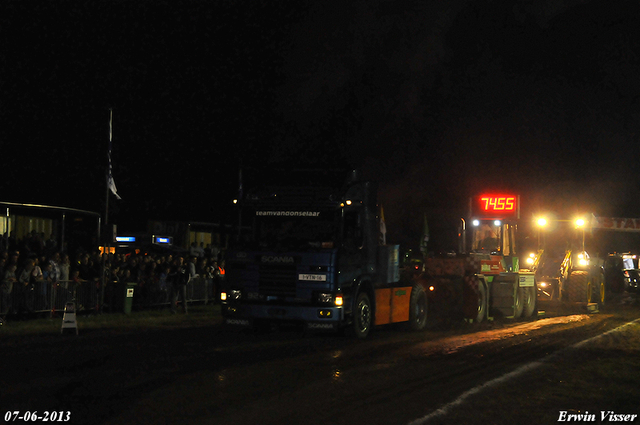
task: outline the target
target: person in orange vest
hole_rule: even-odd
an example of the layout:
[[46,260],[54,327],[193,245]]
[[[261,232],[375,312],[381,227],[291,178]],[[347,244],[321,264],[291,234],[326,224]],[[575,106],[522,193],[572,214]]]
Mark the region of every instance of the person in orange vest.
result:
[[214,293],[213,291],[214,299],[214,303],[218,303],[220,300],[220,290],[223,283],[225,279],[225,262],[223,259],[219,264],[215,259],[212,263],[212,267],[214,275],[213,283],[214,289],[213,287]]
[[225,275],[225,261],[223,258],[219,264],[218,271],[221,278],[222,279],[224,279]]

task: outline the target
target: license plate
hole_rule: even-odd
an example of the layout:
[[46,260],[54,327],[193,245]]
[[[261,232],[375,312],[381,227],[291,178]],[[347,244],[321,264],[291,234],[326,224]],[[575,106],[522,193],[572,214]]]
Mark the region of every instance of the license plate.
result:
[[299,280],[304,281],[326,281],[326,275],[322,274],[299,274]]

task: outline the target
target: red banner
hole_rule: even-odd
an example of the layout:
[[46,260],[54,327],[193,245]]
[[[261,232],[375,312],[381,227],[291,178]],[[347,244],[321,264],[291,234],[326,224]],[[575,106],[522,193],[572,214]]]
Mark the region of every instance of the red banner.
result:
[[591,225],[592,229],[597,229],[610,230],[632,232],[640,232],[640,218],[626,218],[604,217],[596,217],[592,217]]

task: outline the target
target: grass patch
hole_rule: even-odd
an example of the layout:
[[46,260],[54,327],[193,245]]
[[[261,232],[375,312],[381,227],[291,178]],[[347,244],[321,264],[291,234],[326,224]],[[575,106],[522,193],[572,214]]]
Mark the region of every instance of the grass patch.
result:
[[[145,329],[149,330],[158,329],[168,329],[186,327],[206,326],[218,323],[220,319],[220,305],[194,305],[189,307],[189,314],[186,315],[179,310],[177,314],[172,314],[168,308],[134,311],[128,315],[121,313],[89,314],[80,312],[77,316],[78,327],[79,331],[91,329],[115,329],[124,331]],[[21,336],[60,333],[63,313],[59,312],[54,318],[44,317],[33,318],[25,320],[14,320],[8,319],[0,329],[0,336]]]

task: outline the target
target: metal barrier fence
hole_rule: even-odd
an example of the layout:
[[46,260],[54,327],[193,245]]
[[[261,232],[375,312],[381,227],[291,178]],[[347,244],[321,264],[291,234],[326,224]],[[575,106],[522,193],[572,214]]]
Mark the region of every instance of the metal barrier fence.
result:
[[[101,287],[99,281],[85,281],[77,283],[73,281],[60,281],[55,283],[42,282],[26,287],[20,287],[18,283],[14,283],[13,288],[10,294],[4,294],[0,289],[0,315],[27,313],[44,313],[48,312],[52,314],[63,311],[66,303],[73,300],[76,304],[77,311],[98,310],[101,294]],[[172,293],[170,285],[163,286],[156,282],[147,282],[143,284],[120,282],[107,282],[104,293],[104,311],[113,312],[123,312],[127,288],[134,287],[133,300],[133,309],[141,309],[170,305]],[[200,278],[192,279],[187,285],[187,302],[213,302],[216,291],[214,283],[211,279]]]

